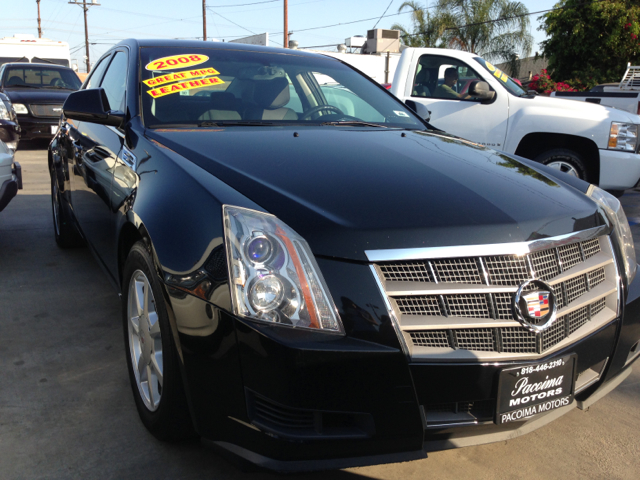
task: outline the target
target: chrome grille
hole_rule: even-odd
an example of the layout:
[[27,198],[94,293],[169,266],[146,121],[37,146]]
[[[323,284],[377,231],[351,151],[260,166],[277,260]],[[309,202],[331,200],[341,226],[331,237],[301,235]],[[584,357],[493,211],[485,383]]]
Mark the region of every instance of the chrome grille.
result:
[[487,329],[477,329],[462,331],[457,331],[455,337],[456,343],[456,347],[461,349],[481,351],[490,351],[494,349],[495,341],[495,334],[494,329],[485,328]]
[[433,280],[429,273],[428,268],[425,262],[401,262],[397,263],[380,264],[380,269],[387,280],[396,281],[432,282]]
[[584,254],[587,259],[595,255],[601,251],[600,243],[599,243],[598,239],[594,239],[582,242],[582,247]]
[[446,331],[423,331],[421,332],[410,332],[411,338],[414,344],[417,345],[427,347],[449,347],[450,343]]
[[406,296],[404,297],[398,297],[395,299],[399,309],[403,314],[414,315],[443,315],[438,301],[438,297],[434,296],[414,297]]
[[488,273],[490,283],[496,285],[515,285],[520,284],[530,278],[530,274],[527,263],[526,258],[517,256],[491,256],[484,259]]
[[[479,284],[484,283],[482,272],[475,258],[465,258],[439,259],[430,261],[433,268],[434,277],[428,266],[429,261],[421,260],[397,262],[381,262],[377,264],[385,280],[390,281],[456,283]],[[568,245],[564,245],[556,249],[548,249],[533,253],[529,255],[536,279],[550,280],[559,274],[561,269],[565,272],[600,252],[601,248],[598,239],[594,239]],[[532,278],[526,255],[501,255],[482,257],[490,285],[517,286]],[[584,261],[580,250],[584,252]]]
[[491,318],[486,296],[481,294],[477,295],[450,295],[444,296],[447,307],[450,316],[459,317]]
[[544,353],[559,343],[589,322],[594,316],[605,308],[605,299],[603,298],[595,302],[560,317],[546,330],[539,334],[533,333],[521,327],[471,328],[413,331],[409,332],[414,345],[433,348],[463,349],[473,351],[488,351],[501,353]]
[[560,273],[555,251],[553,250],[546,250],[544,251],[538,252],[531,255],[535,275],[538,279],[548,280]]
[[[569,236],[538,240],[525,244],[516,244],[418,249],[414,251],[392,251],[374,252],[372,269],[380,281],[379,285],[388,298],[390,312],[405,341],[406,351],[412,358],[429,360],[470,359],[466,351],[473,351],[477,360],[527,358],[570,344],[570,340],[580,338],[614,320],[617,314],[618,273],[610,241],[606,235],[607,226]],[[533,334],[517,321],[512,310],[513,297],[525,281],[539,278],[546,282],[556,297],[557,320],[541,334]],[[528,285],[523,292],[535,291],[540,287]],[[475,250],[487,253],[475,257],[468,254]]]
[[477,263],[474,259],[458,259],[436,260],[432,262],[434,270],[439,282],[452,283],[463,283],[480,284],[482,283],[480,274]]
[[[441,295],[447,307],[449,316],[461,317],[492,318],[507,320],[513,319],[512,305],[514,293],[498,293],[493,295],[495,302],[495,317],[492,313],[491,296],[483,294],[465,295]],[[587,291],[586,277],[590,277],[589,284],[591,289],[605,281],[605,271],[602,267],[585,274],[551,287],[556,299],[558,309],[562,308],[581,296]],[[428,296],[404,296],[395,298],[401,313],[409,315],[423,315],[440,316],[445,315],[439,304],[438,296],[432,295]],[[569,298],[565,299],[564,291]],[[525,290],[532,290],[533,286]]]
[[62,104],[31,104],[29,106],[34,117],[59,117],[62,112]]

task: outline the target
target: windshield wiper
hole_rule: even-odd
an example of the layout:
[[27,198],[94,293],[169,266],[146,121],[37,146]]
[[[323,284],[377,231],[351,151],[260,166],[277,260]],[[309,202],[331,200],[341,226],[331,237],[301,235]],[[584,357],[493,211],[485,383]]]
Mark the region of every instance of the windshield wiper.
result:
[[326,122],[323,122],[319,125],[344,126],[364,126],[382,128],[390,128],[386,126],[381,124],[365,122],[361,121],[330,121]]
[[41,87],[34,86],[30,85],[22,84],[15,84],[13,85],[6,85],[5,88],[36,88],[34,89],[41,88]]
[[271,122],[255,121],[216,121],[218,122],[210,121],[206,121],[198,124],[198,127],[211,127],[234,126],[268,126],[275,124]]

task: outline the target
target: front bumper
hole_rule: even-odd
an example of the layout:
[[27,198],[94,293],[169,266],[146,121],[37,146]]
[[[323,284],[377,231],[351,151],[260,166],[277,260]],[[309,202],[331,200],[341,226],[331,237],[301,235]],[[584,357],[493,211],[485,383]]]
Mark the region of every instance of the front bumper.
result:
[[11,178],[4,181],[0,187],[0,212],[3,211],[10,201],[16,196],[19,189],[22,189],[22,172],[20,164],[14,161]]
[[28,140],[44,138],[51,139],[56,133],[51,131],[53,126],[57,130],[59,123],[59,118],[47,117],[49,118],[37,118],[30,115],[19,115],[18,118],[21,129],[21,140]]
[[20,138],[21,127],[17,123],[7,120],[0,120],[0,140],[9,146],[13,150],[17,149],[17,145]]
[[640,155],[635,153],[614,150],[600,149],[600,173],[599,186],[604,189],[617,190],[623,190],[634,187],[640,180]]
[[[279,471],[293,471],[342,468],[423,458],[431,451],[509,439],[536,429],[575,408],[597,399],[622,380],[640,351],[640,276],[628,287],[621,317],[566,348],[542,359],[558,358],[568,353],[578,354],[577,373],[597,368],[597,378],[580,391],[571,405],[525,421],[502,425],[494,423],[498,375],[503,367],[533,362],[469,363],[410,363],[403,354],[368,266],[317,259],[336,302],[347,333],[345,337],[260,325],[238,319],[218,307],[206,314],[206,302],[191,296],[170,296],[183,362],[183,373],[196,429],[206,441],[248,461]],[[458,425],[439,425],[430,411],[435,405],[473,402],[483,406],[485,414]]]

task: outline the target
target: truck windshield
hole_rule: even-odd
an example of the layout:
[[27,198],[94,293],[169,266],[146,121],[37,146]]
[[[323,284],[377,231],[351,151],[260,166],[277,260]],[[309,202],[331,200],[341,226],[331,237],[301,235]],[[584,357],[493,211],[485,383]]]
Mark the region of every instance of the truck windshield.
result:
[[510,77],[508,75],[485,60],[479,57],[476,57],[473,59],[479,63],[499,81],[508,92],[516,96],[528,96],[524,89],[520,86]]
[[370,80],[339,61],[318,55],[314,56],[294,51],[284,53],[265,51],[260,52],[229,49],[175,47],[157,48],[141,48],[141,67],[143,118],[146,126],[152,128],[169,125],[173,128],[180,127],[230,125],[246,126],[294,124],[353,127],[373,127],[425,129],[425,124],[416,117],[414,113]]
[[5,88],[46,88],[72,90],[78,90],[82,84],[73,69],[51,68],[26,65],[24,66],[11,66],[6,67],[2,83]]

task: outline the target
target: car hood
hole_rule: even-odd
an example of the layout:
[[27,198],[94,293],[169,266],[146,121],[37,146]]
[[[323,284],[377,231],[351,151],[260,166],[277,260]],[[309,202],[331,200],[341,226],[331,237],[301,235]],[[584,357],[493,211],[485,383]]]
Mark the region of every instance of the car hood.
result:
[[316,127],[233,127],[216,130],[147,130],[147,136],[202,167],[286,223],[306,239],[316,255],[366,261],[366,250],[466,245],[528,241],[595,227],[604,223],[594,202],[576,190],[559,184],[508,156],[463,140],[437,133],[325,126]]
[[69,90],[47,89],[41,89],[19,88],[15,89],[5,88],[4,92],[10,99],[12,103],[26,104],[37,103],[64,103],[69,94],[74,92]]

